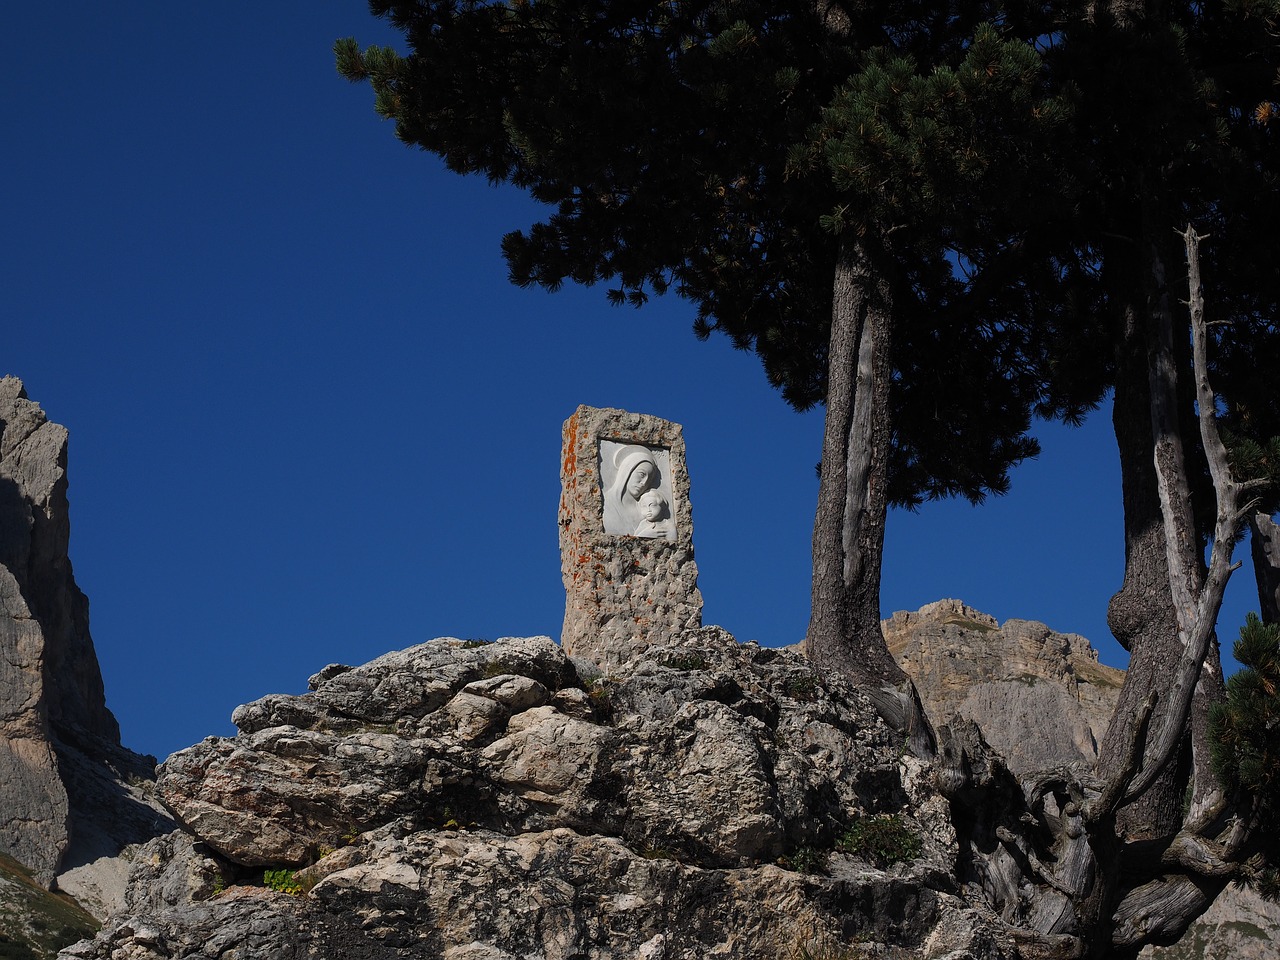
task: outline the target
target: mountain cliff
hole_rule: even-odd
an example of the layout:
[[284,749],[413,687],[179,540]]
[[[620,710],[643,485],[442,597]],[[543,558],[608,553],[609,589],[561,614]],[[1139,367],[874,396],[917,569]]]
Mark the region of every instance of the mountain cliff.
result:
[[70,527],[67,494],[67,429],[49,420],[15,377],[0,378],[0,850],[24,865],[37,885],[69,891],[101,917],[114,905],[123,888],[124,870],[115,858],[122,848],[173,827],[164,811],[146,798],[145,784],[154,777],[154,758],[139,756],[121,746],[118,724],[106,705],[101,674],[89,630],[88,601],[75,582],[68,554]]

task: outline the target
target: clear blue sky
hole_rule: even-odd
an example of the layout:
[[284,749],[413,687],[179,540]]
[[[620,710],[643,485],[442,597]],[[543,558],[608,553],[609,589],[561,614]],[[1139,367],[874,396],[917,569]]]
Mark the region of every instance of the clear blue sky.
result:
[[[162,757],[209,734],[229,734],[232,708],[270,692],[301,692],[308,676],[330,662],[356,663],[437,636],[558,635],[563,608],[556,530],[560,425],[579,403],[649,412],[685,424],[705,621],[772,646],[799,641],[809,616],[809,548],[821,430],[820,413],[794,414],[769,387],[754,356],[691,335],[692,308],[672,297],[639,311],[608,307],[602,289],[518,290],[507,283],[498,239],[540,215],[522,194],[449,174],[432,156],[406,149],[371,109],[371,93],[336,76],[330,46],[341,35],[382,43],[394,38],[359,2],[16,4],[4,13],[8,46],[0,64],[6,149],[0,211],[1,372],[19,375],[50,417],[71,429],[72,561],[91,603],[92,627],[108,695],[128,746]],[[890,517],[883,597],[884,613],[954,596],[1000,618],[1023,617],[1086,635],[1115,666],[1124,658],[1105,630],[1106,601],[1119,584],[1122,562],[1118,474],[1107,409],[1078,431],[1045,425],[1042,457],[1016,472],[1013,493],[977,509],[953,501]],[[1248,567],[1238,573],[1222,622],[1227,647],[1255,596]]]

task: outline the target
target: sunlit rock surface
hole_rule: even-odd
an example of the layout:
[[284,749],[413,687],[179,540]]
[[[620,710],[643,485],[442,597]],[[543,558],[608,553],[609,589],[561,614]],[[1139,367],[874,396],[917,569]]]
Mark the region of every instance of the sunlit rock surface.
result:
[[162,810],[148,799],[147,782],[154,777],[154,760],[121,748],[118,724],[106,706],[101,675],[88,624],[88,601],[76,584],[68,554],[70,527],[67,493],[67,430],[48,419],[15,377],[0,378],[0,849],[28,868],[37,883],[70,892],[99,917],[119,903],[125,871],[114,859],[125,847],[173,828]]
[[[362,667],[329,666],[314,677],[308,695],[269,697],[236,710],[237,737],[207,740],[170,757],[161,770],[158,792],[188,830],[153,842],[135,858],[126,907],[92,940],[63,953],[65,957],[191,958],[216,956],[526,958],[770,958],[868,945],[888,957],[997,958],[1007,956],[993,918],[964,904],[953,885],[955,847],[945,804],[921,764],[905,756],[864,698],[838,679],[820,678],[797,654],[737,643],[719,628],[702,628],[600,677],[579,668],[548,638],[505,639],[489,645],[443,639],[384,656]],[[880,851],[838,849],[853,822],[889,817],[907,850],[902,863]]]

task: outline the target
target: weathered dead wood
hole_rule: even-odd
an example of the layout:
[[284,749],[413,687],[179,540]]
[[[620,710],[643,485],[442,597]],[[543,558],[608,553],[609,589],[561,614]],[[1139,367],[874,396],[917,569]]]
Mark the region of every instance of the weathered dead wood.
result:
[[[1236,482],[1216,422],[1216,397],[1209,382],[1207,336],[1198,252],[1200,237],[1190,225],[1183,234],[1187,255],[1194,377],[1200,437],[1214,487],[1217,512],[1208,569],[1202,573],[1195,527],[1189,519],[1190,487],[1173,405],[1176,400],[1176,370],[1172,365],[1172,325],[1168,310],[1158,311],[1158,341],[1151,368],[1152,424],[1156,438],[1156,464],[1168,553],[1169,581],[1183,652],[1166,695],[1167,708],[1141,770],[1124,791],[1126,799],[1141,794],[1171,760],[1185,733],[1195,687],[1205,666],[1227,582],[1238,565],[1230,560],[1248,509],[1247,494],[1257,484]],[[1214,804],[1220,795],[1207,754],[1207,745],[1193,740],[1195,775],[1193,806],[1202,807]]]

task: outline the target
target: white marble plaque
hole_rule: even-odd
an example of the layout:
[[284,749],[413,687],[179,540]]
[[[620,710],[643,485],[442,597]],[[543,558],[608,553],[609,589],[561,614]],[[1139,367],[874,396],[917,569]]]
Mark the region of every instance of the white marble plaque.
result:
[[599,447],[604,532],[614,535],[676,540],[669,451],[660,447],[601,439]]

